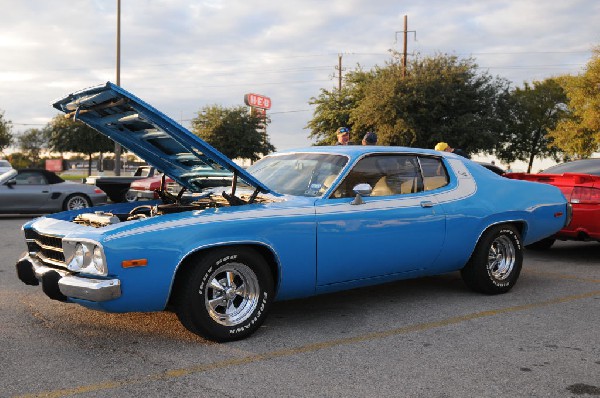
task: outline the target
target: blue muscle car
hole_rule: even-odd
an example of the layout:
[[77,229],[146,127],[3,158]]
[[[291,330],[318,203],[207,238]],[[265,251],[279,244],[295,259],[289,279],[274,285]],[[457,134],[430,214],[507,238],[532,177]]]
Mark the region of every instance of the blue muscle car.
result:
[[[20,279],[31,286],[41,284],[49,298],[110,312],[174,310],[188,330],[215,341],[227,341],[250,336],[264,320],[273,300],[291,299],[403,279],[459,271],[468,287],[486,294],[506,293],[515,285],[522,267],[523,247],[553,234],[569,222],[570,208],[560,191],[551,185],[506,179],[469,160],[449,153],[413,148],[373,146],[313,147],[271,154],[245,170],[174,121],[118,86],[110,83],[71,94],[55,102],[54,107],[100,131],[167,174],[194,197],[193,203],[179,201],[182,196],[163,191],[159,202],[117,204],[65,212],[36,219],[23,226],[28,250],[15,266]],[[200,182],[208,167],[233,173],[231,186],[207,190]]]

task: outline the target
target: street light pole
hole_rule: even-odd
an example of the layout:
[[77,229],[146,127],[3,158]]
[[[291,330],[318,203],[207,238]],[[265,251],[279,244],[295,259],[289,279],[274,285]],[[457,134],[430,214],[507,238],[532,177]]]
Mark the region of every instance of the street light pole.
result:
[[[120,87],[120,45],[121,7],[121,0],[117,0],[117,39],[116,52],[117,50],[116,59],[116,85]],[[121,145],[115,142],[115,148],[114,152],[115,158],[115,167],[114,171],[116,176],[120,176],[121,166]]]

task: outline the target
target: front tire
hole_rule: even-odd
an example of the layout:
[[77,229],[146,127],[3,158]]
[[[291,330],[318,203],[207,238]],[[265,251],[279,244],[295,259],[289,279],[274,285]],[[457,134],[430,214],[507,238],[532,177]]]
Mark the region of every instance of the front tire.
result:
[[476,291],[487,294],[498,294],[508,292],[516,283],[522,267],[523,253],[523,248],[520,235],[516,228],[510,225],[499,225],[491,227],[485,231],[478,242],[472,255],[465,267],[461,271],[461,276],[468,287]]
[[252,334],[262,323],[265,319],[274,295],[274,282],[269,268],[264,258],[253,249],[232,247],[219,249],[202,254],[184,266],[191,267],[185,270],[177,290],[176,312],[181,323],[190,331],[208,339],[220,342],[242,339]]

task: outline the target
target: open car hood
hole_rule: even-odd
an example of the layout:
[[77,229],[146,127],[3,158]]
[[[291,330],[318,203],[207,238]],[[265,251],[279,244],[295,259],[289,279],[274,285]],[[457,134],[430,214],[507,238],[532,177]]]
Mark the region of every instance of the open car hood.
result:
[[202,179],[210,176],[221,177],[233,174],[235,180],[239,178],[259,191],[267,193],[271,191],[263,184],[209,144],[161,112],[115,84],[108,82],[103,85],[89,88],[73,93],[53,102],[53,106],[71,117],[80,120],[120,144],[172,178],[193,193],[203,189]]

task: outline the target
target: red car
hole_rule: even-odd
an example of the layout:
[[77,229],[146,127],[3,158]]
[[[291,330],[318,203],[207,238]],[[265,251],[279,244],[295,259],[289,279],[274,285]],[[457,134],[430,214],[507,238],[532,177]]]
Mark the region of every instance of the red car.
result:
[[553,236],[530,245],[533,248],[543,249],[550,248],[556,239],[563,240],[572,240],[587,241],[594,240],[600,242],[600,159],[596,158],[568,162],[551,167],[537,174],[515,173],[509,173],[504,176],[510,178],[550,184],[559,188],[572,205],[572,222]]
[[[154,176],[132,182],[128,193],[128,197],[132,198],[136,198],[135,200],[159,199],[159,196],[156,190],[159,190],[161,186],[162,174],[159,174]],[[166,183],[174,182],[170,177],[166,177]]]

